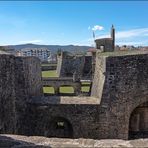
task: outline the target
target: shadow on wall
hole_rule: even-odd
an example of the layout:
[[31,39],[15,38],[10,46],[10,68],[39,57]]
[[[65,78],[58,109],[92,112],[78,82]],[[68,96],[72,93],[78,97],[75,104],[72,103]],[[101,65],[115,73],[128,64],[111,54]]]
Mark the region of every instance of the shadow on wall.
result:
[[[24,140],[25,141],[21,140],[17,140],[14,136],[14,138],[6,136],[7,135],[0,135],[0,148],[4,148],[19,147],[28,147],[43,148],[47,148],[47,146],[36,145],[36,144],[29,142],[27,142]],[[50,146],[48,146],[48,148],[52,147]]]

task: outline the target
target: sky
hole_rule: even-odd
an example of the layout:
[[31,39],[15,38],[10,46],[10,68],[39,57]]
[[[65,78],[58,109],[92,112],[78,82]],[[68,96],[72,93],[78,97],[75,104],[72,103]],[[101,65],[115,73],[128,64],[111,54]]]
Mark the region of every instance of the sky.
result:
[[116,45],[129,45],[142,46],[148,45],[148,1],[0,1],[0,45],[12,45],[30,43],[38,44],[55,45],[85,45],[92,46],[94,45],[93,32],[95,33],[95,38],[109,37],[111,25],[113,24],[116,30]]

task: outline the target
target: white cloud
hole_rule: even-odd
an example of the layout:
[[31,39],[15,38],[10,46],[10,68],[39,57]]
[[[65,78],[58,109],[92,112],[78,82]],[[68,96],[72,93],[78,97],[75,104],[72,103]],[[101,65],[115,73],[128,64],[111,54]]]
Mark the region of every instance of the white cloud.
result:
[[19,43],[22,43],[20,44],[25,43],[41,43],[43,41],[41,40],[37,40],[39,39],[35,40],[29,40],[19,41]]
[[98,31],[103,30],[104,30],[104,27],[99,25],[95,25],[92,29],[93,31],[100,30]]
[[[130,38],[144,36],[148,36],[148,28],[139,28],[141,29],[136,29],[124,31],[120,31],[116,32],[115,37],[116,35],[116,39]],[[102,38],[108,37],[111,35],[109,34],[105,34],[97,37]]]
[[120,31],[116,33],[116,38],[128,38],[140,36],[145,36],[143,35],[148,34],[148,28],[138,28],[140,29],[135,29],[124,31]]
[[[135,29],[121,31],[123,30],[120,31],[117,31],[115,35],[116,46],[117,45],[131,45],[140,46],[142,45],[147,46],[148,44],[148,37],[147,39],[148,33],[148,28],[139,28]],[[100,35],[99,34],[98,32],[96,35],[96,39],[99,38],[106,38],[110,37],[110,34],[105,33]],[[90,43],[89,44],[94,42],[93,39],[94,38],[91,38],[87,39],[86,43]]]
[[[120,39],[131,38],[135,37],[148,36],[148,28],[141,28],[139,29],[135,29],[124,31],[120,31],[116,32],[115,37],[117,38],[115,39]],[[97,37],[102,38],[103,38],[111,36],[109,34],[105,34]]]

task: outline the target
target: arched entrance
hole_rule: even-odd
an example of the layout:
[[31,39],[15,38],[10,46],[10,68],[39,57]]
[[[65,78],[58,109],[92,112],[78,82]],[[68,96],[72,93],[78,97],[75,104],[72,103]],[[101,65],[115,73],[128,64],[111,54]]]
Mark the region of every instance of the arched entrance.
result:
[[52,119],[49,124],[47,128],[48,128],[48,131],[46,136],[48,137],[52,137],[65,138],[72,138],[73,136],[73,129],[71,123],[66,119],[62,117],[56,117]]
[[129,124],[129,139],[142,138],[148,138],[148,102],[144,103],[135,108],[132,113],[130,117]]

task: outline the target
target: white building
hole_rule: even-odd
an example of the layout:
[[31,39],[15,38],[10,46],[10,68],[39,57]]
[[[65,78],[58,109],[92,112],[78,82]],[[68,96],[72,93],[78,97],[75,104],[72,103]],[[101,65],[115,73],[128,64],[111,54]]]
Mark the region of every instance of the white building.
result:
[[17,52],[17,56],[33,56],[37,57],[42,61],[48,61],[48,57],[50,56],[51,52],[48,48],[25,48]]

